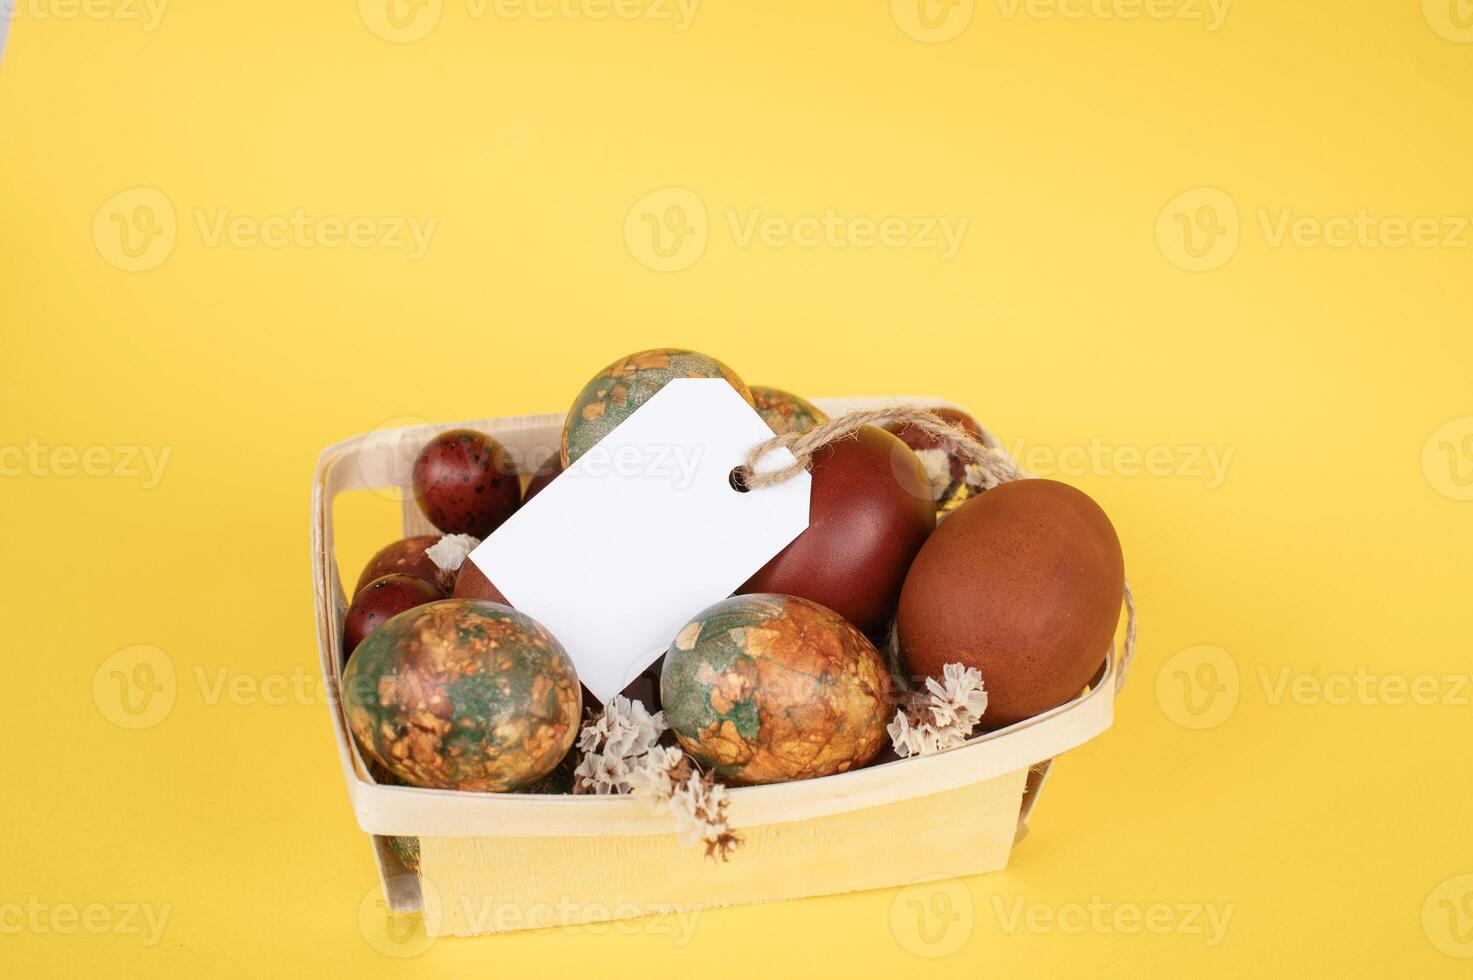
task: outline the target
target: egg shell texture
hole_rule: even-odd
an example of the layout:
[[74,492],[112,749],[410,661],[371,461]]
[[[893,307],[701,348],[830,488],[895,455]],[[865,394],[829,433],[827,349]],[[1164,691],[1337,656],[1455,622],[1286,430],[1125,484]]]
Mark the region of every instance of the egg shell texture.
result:
[[364,569],[353,591],[354,597],[371,582],[388,574],[397,573],[409,574],[443,588],[448,588],[445,575],[426,554],[426,550],[440,539],[440,535],[421,535],[398,540],[384,547],[371,558]]
[[661,680],[663,711],[682,748],[728,782],[754,784],[818,777],[862,766],[874,757],[886,741],[885,727],[893,711],[886,666],[873,645],[848,622],[818,604],[785,595],[734,596],[705,610],[681,631],[666,653]]
[[566,755],[577,734],[580,709],[579,682],[570,659],[556,639],[534,620],[508,607],[478,600],[448,599],[416,607],[394,617],[365,638],[350,659],[342,681],[344,705],[349,726],[361,751],[407,784],[420,787],[489,792],[517,791],[533,784],[553,770]]
[[1120,542],[1107,516],[1091,498],[1073,487],[1050,480],[1023,480],[1004,484],[964,503],[940,524],[917,556],[906,579],[897,614],[903,664],[913,680],[940,676],[945,663],[957,662],[980,669],[990,699],[982,724],[995,729],[1039,714],[1075,698],[1101,668],[1118,624],[1123,596],[1124,568]]
[[755,408],[776,435],[805,431],[830,420],[828,415],[807,400],[790,392],[772,387],[752,386],[750,390]]
[[515,468],[504,448],[489,436],[472,430],[460,429],[441,433],[427,443],[416,459],[412,473],[413,492],[421,511],[434,526],[444,532],[469,534],[483,539],[515,512],[521,502],[521,486]]
[[813,455],[809,527],[738,589],[739,593],[777,593],[803,597],[833,610],[873,637],[887,629],[910,563],[936,524],[935,506],[923,466],[912,451],[894,435],[868,425],[853,436],[824,446]]
[[343,636],[345,655],[350,654],[366,636],[393,616],[416,606],[446,598],[445,594],[436,586],[417,577],[402,573],[392,573],[370,582],[355,597],[345,617]]
[[680,349],[654,349],[630,355],[605,368],[586,384],[575,399],[566,419],[562,439],[562,461],[565,468],[589,450],[669,382],[678,378],[724,378],[750,404],[753,398],[747,387],[733,371],[721,362],[701,353]]

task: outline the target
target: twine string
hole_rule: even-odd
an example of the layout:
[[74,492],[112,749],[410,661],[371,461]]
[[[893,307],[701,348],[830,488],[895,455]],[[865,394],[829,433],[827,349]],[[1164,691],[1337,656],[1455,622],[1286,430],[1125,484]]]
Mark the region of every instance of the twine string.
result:
[[[786,481],[808,470],[817,451],[840,440],[853,437],[865,426],[886,423],[898,423],[914,426],[942,440],[979,469],[984,490],[1029,476],[1005,452],[976,438],[961,427],[924,408],[910,405],[897,405],[887,407],[852,411],[807,430],[776,435],[751,449],[745,462],[734,475],[737,483],[751,491]],[[1133,594],[1128,579],[1123,584],[1126,625],[1116,683],[1116,694],[1122,689],[1129,672],[1137,641],[1137,612]],[[777,449],[787,449],[793,456],[792,462],[774,469],[759,468],[764,458]]]

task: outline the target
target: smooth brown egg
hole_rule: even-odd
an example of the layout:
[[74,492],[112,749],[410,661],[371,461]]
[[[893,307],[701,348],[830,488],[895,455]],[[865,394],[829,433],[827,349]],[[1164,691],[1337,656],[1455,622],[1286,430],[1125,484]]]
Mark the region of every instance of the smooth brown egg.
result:
[[909,565],[935,526],[935,507],[924,468],[913,452],[893,434],[868,425],[851,437],[828,445],[814,453],[809,527],[738,590],[739,594],[775,593],[805,598],[833,610],[872,638],[883,632],[892,617]]
[[903,664],[913,680],[940,675],[945,664],[955,662],[980,669],[988,694],[984,726],[994,729],[1040,714],[1076,697],[1100,669],[1118,624],[1123,596],[1124,570],[1120,542],[1106,514],[1091,498],[1073,487],[1050,480],[1023,480],[1005,484],[963,503],[933,533],[911,565],[899,602],[898,626]]
[[481,599],[511,605],[505,597],[472,560],[467,559],[462,565],[456,577],[453,593],[453,598]]
[[539,472],[533,476],[524,490],[523,499],[523,504],[529,501],[564,471],[559,460],[555,459],[544,472]]

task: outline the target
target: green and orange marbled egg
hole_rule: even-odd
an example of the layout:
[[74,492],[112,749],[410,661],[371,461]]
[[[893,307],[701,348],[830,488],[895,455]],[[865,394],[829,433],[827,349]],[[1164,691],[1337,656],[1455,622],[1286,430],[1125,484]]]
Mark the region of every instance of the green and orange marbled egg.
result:
[[342,680],[344,706],[349,726],[361,751],[406,784],[419,787],[489,792],[519,791],[550,774],[567,754],[577,734],[581,704],[580,685],[573,664],[557,640],[535,620],[502,604],[472,599],[449,599],[414,607],[388,620],[365,638],[351,656]]
[[683,749],[729,783],[758,784],[825,776],[865,765],[882,749],[893,708],[886,666],[876,649],[857,629],[831,610],[807,600],[772,593],[733,596],[706,609],[681,630],[665,655],[661,687],[664,714]]
[[775,434],[781,435],[794,432],[803,432],[829,420],[829,416],[806,399],[785,390],[763,386],[751,386],[750,390],[755,408]]
[[682,378],[724,378],[750,404],[753,398],[742,380],[722,362],[703,354],[683,349],[653,349],[630,355],[606,367],[591,379],[578,394],[566,418],[562,439],[562,464],[567,467],[595,445],[671,380]]

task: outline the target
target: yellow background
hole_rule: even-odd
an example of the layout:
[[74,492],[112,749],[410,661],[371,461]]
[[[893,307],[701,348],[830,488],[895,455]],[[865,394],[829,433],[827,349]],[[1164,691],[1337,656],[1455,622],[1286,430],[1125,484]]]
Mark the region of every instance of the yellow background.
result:
[[[0,445],[36,453],[4,456],[4,803],[0,807],[0,967],[16,975],[429,974],[584,977],[637,964],[659,976],[810,975],[1466,975],[1473,922],[1469,696],[1445,675],[1473,670],[1468,638],[1473,460],[1473,231],[1458,246],[1336,247],[1273,235],[1281,214],[1453,219],[1473,213],[1473,54],[1466,1],[1233,2],[1224,20],[1129,18],[1130,0],[1054,9],[990,1],[927,10],[876,0],[776,3],[705,0],[684,32],[667,20],[514,16],[447,0],[427,37],[385,41],[376,3],[171,2],[152,31],[116,1],[80,12],[65,0],[20,0],[0,73]],[[316,670],[306,527],[311,466],[320,447],[398,417],[450,420],[561,409],[591,372],[623,353],[654,345],[684,345],[719,355],[748,380],[822,394],[935,393],[967,405],[1005,441],[1065,467],[1072,447],[1110,448],[1065,476],[1101,501],[1118,525],[1143,611],[1142,648],[1111,733],[1062,759],[1008,871],[910,895],[895,890],[705,913],[687,944],[656,926],[439,941],[404,963],[376,952],[356,917],[376,874],[347,802],[325,708],[306,696],[273,705],[251,691]],[[293,215],[437,218],[429,251],[417,261],[392,248],[210,245],[198,217]],[[954,259],[925,248],[741,245],[727,216],[965,217],[970,224]],[[162,650],[178,674],[168,716],[141,731],[113,724],[92,681],[111,654],[140,644]],[[644,196],[670,186],[693,191],[708,215],[707,248],[688,269],[657,273],[625,219]],[[1072,922],[1078,905],[1232,907],[1225,935],[1127,933],[1114,918],[1082,930],[1001,925],[1018,900]],[[1284,670],[1310,686],[1360,669],[1407,682],[1433,675],[1437,704],[1397,704],[1376,689],[1341,704],[1273,692]],[[173,210],[163,263],[128,272],[111,214],[135,218],[138,188],[156,188]],[[395,534],[395,505],[373,497],[346,508],[346,570]],[[112,908],[134,902],[169,911],[161,939],[149,946]],[[1123,447],[1170,450],[1171,472],[1135,475]],[[1221,231],[1201,260],[1173,244],[1181,223]],[[170,453],[160,480],[133,475],[122,448]],[[101,934],[63,933],[67,914],[101,903]],[[1206,450],[1234,455],[1219,483],[1186,463]],[[898,926],[916,907],[938,912],[926,937]],[[66,476],[68,449],[92,454],[93,475]],[[218,678],[239,679],[239,694],[207,697]]]

